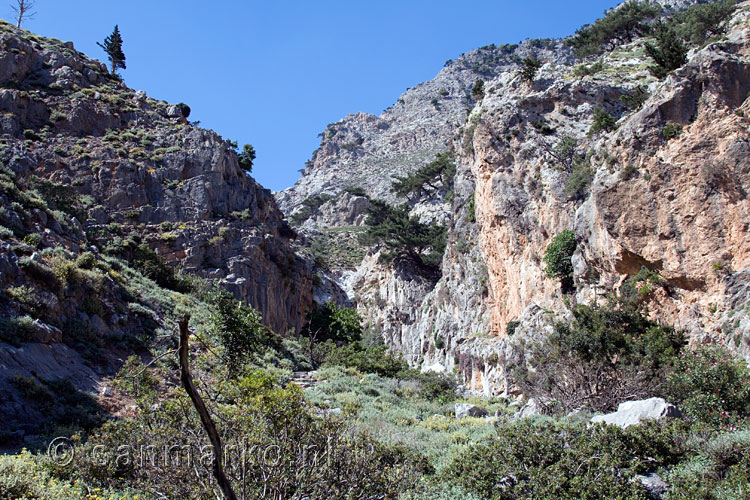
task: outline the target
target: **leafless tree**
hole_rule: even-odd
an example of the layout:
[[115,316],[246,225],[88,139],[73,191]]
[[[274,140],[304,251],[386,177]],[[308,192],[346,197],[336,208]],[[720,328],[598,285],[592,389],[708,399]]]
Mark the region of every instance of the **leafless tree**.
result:
[[21,29],[22,22],[30,19],[34,17],[36,13],[32,11],[35,4],[35,0],[15,0],[15,3],[11,4],[11,7],[18,17],[17,18],[17,27]]

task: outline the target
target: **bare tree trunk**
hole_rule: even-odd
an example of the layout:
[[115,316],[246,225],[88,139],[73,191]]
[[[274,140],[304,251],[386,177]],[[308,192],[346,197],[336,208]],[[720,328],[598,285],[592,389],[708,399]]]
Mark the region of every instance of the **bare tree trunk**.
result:
[[31,11],[34,6],[34,0],[16,0],[16,4],[11,6],[11,7],[18,17],[17,20],[17,27],[21,28],[22,23],[25,19],[29,19],[35,15]]
[[236,495],[224,472],[222,464],[223,450],[221,441],[215,425],[202,399],[195,388],[189,368],[189,331],[188,326],[189,318],[186,314],[179,322],[180,337],[179,352],[179,358],[182,384],[192,401],[195,408],[199,415],[202,424],[211,442],[214,454],[213,467],[213,473],[219,485],[226,500],[237,500]]

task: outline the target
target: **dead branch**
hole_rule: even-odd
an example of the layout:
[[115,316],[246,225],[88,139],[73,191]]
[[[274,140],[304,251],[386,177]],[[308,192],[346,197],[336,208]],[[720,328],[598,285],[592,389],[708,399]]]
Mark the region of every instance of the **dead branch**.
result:
[[179,358],[182,384],[191,399],[212,445],[214,454],[213,461],[213,473],[226,500],[237,500],[237,497],[231,485],[224,472],[222,464],[223,450],[221,441],[215,425],[202,399],[195,388],[189,366],[189,316],[185,315],[179,322],[180,339],[179,348]]

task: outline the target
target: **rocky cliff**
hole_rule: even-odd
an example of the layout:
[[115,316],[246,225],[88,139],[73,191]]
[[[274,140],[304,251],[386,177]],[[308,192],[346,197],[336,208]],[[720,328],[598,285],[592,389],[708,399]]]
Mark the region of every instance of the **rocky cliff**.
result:
[[[722,38],[690,51],[687,64],[660,82],[649,73],[643,38],[617,47],[599,60],[577,61],[561,41],[527,41],[517,47],[480,49],[449,63],[434,80],[410,90],[380,117],[353,115],[329,127],[297,186],[276,195],[285,211],[293,216],[305,200],[320,194],[336,195],[343,186],[362,185],[367,194],[392,201],[391,178],[422,166],[436,151],[455,149],[458,167],[452,203],[431,199],[414,204],[411,211],[426,220],[447,222],[448,243],[438,283],[427,282],[403,270],[378,264],[377,249],[366,250],[363,261],[329,272],[372,325],[382,329],[385,341],[424,369],[451,370],[457,367],[470,387],[490,394],[512,391],[507,369],[522,359],[524,341],[544,334],[555,320],[568,315],[572,304],[602,301],[608,293],[623,293],[623,284],[637,282],[639,299],[647,304],[653,316],[687,331],[693,341],[709,338],[750,359],[750,336],[747,305],[748,251],[748,108],[748,3],[740,3]],[[312,239],[332,229],[361,226],[364,203],[351,188],[348,193],[317,202],[295,222]],[[578,246],[573,256],[575,293],[564,295],[557,280],[545,277],[543,255],[552,238],[566,229],[574,230]],[[484,94],[476,103],[469,99],[443,104],[438,90],[465,92],[476,78],[485,79]],[[518,74],[518,61],[529,54],[545,63],[532,83]],[[473,72],[472,67],[487,54],[506,54],[492,60],[490,73]],[[609,131],[592,129],[596,114],[614,118]],[[691,4],[665,2],[672,12]],[[570,144],[567,161],[560,153],[563,142]],[[638,95],[646,102],[632,103]]]
[[197,276],[226,288],[261,312],[265,322],[280,334],[301,327],[312,301],[312,277],[309,264],[292,249],[297,234],[285,222],[271,194],[239,167],[235,146],[213,132],[188,123],[189,107],[157,101],[130,89],[107,71],[104,65],[74,50],[73,44],[42,38],[3,23],[0,27],[0,227],[0,338],[1,398],[0,418],[32,421],[41,408],[24,405],[19,394],[52,380],[68,378],[78,390],[94,390],[101,376],[114,373],[131,352],[144,352],[149,340],[171,332],[176,314],[195,311],[196,300],[185,292],[204,286],[189,276]]

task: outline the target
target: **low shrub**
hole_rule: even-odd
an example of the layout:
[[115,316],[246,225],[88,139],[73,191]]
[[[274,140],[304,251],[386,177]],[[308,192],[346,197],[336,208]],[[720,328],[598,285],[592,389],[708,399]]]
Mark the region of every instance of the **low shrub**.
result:
[[439,476],[444,483],[458,486],[485,499],[506,500],[525,498],[539,500],[615,498],[623,500],[644,500],[648,498],[645,490],[634,477],[656,466],[673,463],[681,456],[678,439],[683,426],[679,423],[660,424],[653,422],[623,430],[615,426],[575,424],[524,419],[519,422],[498,428],[496,437],[488,442],[467,446]]
[[527,361],[514,369],[514,376],[525,395],[535,398],[549,413],[565,413],[583,408],[599,411],[614,410],[620,402],[630,399],[641,399],[662,394],[668,373],[686,342],[683,333],[649,320],[644,309],[613,301],[601,306],[579,305],[573,309],[573,322],[557,322],[553,332],[527,350]]
[[671,139],[679,137],[682,133],[683,129],[682,125],[676,123],[670,122],[663,127],[661,131],[662,136],[667,140],[671,140]]
[[616,126],[617,121],[615,117],[599,106],[594,107],[593,122],[588,132],[588,136],[592,136],[602,131],[610,132],[616,129],[617,125]]
[[689,419],[715,427],[734,427],[750,419],[750,370],[743,360],[735,358],[725,349],[718,346],[707,345],[683,353],[677,360],[673,369],[668,376],[666,392]]

